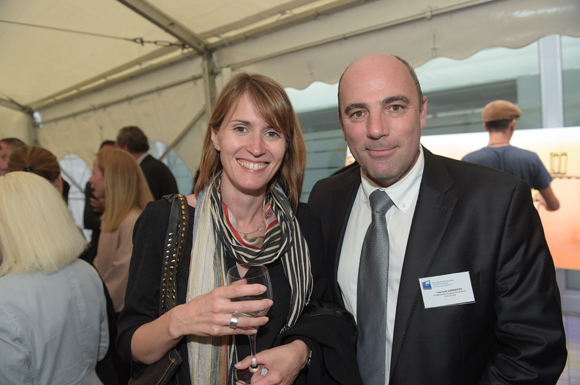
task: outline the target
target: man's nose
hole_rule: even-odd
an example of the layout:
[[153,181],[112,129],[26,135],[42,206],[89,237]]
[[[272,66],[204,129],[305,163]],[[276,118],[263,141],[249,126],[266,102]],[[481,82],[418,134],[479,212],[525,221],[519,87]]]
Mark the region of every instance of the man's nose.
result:
[[367,130],[369,138],[377,139],[389,134],[389,130],[387,120],[383,115],[382,112],[376,111],[378,112],[371,112],[369,115]]

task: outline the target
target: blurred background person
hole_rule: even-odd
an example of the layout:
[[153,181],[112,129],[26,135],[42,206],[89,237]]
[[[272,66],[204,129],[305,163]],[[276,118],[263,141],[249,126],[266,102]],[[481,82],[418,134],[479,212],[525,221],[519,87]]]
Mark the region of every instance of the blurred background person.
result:
[[96,198],[105,198],[107,202],[105,211],[101,219],[101,232],[98,245],[97,255],[94,260],[94,264],[103,279],[112,298],[116,314],[123,309],[130,260],[133,246],[132,239],[133,228],[136,220],[152,197],[144,176],[136,161],[126,152],[116,149],[110,150],[101,150],[98,154],[93,166],[93,174],[89,180]]
[[[83,259],[92,264],[97,252],[98,242],[100,234],[101,221],[101,217],[105,209],[106,201],[104,197],[99,199],[95,198],[90,181],[87,181],[85,188],[85,204],[83,218],[84,229],[91,230],[91,238],[88,249],[83,255]],[[116,141],[106,140],[100,144],[99,150],[116,148]]]
[[121,149],[126,151],[136,159],[140,166],[144,174],[154,199],[157,200],[161,198],[165,195],[179,193],[176,180],[170,169],[161,161],[148,154],[149,146],[148,138],[140,128],[135,126],[127,126],[120,130],[117,137],[117,146]]
[[48,180],[55,188],[62,196],[63,190],[63,180],[61,174],[60,166],[56,157],[49,151],[44,148],[37,146],[24,145],[13,151],[10,157],[7,169],[8,172],[21,171],[27,171],[38,175]]
[[73,382],[87,384],[102,384],[95,371],[97,361],[105,356],[109,344],[106,305],[102,282],[94,268],[77,258],[86,246],[86,241],[76,225],[65,203],[54,187],[44,178],[29,172],[12,172],[0,178],[0,320],[0,383],[5,385],[14,384],[61,384]]
[[[15,150],[11,155],[8,165],[8,172],[20,171],[24,171],[38,175],[44,178],[52,184],[57,191],[61,192],[61,184],[62,178],[60,172],[60,167],[56,157],[50,151],[38,146],[31,146],[25,145]],[[110,385],[115,385],[119,383],[117,379],[115,362],[120,361],[120,358],[114,346],[116,335],[116,318],[111,298],[105,286],[103,286],[107,307],[107,314],[109,321],[109,334],[110,338],[109,345],[111,347],[108,351],[104,359],[99,361],[96,368],[97,374],[103,383]],[[79,255],[79,258],[87,261],[86,255],[90,250],[86,247],[83,252]],[[78,229],[81,234],[82,230]]]
[[[105,198],[107,203],[101,221],[101,231],[98,243],[97,254],[93,262],[104,282],[112,299],[114,311],[111,317],[114,326],[111,331],[112,338],[116,339],[117,333],[116,325],[119,313],[123,309],[129,271],[129,265],[133,248],[132,235],[136,220],[152,197],[144,176],[135,159],[127,152],[117,149],[103,149],[98,153],[93,165],[93,174],[89,180],[96,199]],[[120,383],[128,383],[131,366],[115,353],[114,358]]]
[[489,132],[490,137],[488,146],[466,155],[461,160],[498,169],[520,178],[527,182],[530,187],[539,191],[535,199],[549,211],[559,210],[560,204],[550,185],[552,178],[536,153],[509,145],[511,138],[516,128],[516,119],[521,116],[521,110],[511,102],[503,100],[497,100],[487,104],[482,111],[483,125],[484,129]]
[[5,138],[0,141],[0,176],[7,174],[7,169],[9,158],[12,152],[17,148],[25,145],[25,143],[19,139],[15,138]]

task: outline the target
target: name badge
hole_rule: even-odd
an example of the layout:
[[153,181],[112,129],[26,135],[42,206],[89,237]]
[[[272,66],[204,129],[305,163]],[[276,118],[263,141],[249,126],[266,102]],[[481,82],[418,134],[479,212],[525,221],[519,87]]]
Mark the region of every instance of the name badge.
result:
[[457,273],[430,277],[419,278],[419,283],[425,306],[426,309],[430,308],[474,303],[475,301],[472,287],[469,272],[461,272]]

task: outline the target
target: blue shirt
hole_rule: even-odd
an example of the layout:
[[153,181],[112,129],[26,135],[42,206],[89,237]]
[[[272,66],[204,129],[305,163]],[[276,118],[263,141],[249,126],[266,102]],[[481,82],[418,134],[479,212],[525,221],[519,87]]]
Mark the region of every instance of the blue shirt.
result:
[[461,160],[494,168],[513,175],[527,182],[529,186],[540,191],[550,186],[552,178],[546,169],[536,153],[509,145],[502,147],[486,147],[466,155]]
[[46,275],[41,272],[8,275],[0,278],[0,384],[6,385],[13,384],[23,385],[32,384],[102,384],[95,372],[96,362],[104,357],[108,347],[108,328],[106,306],[102,282],[94,268],[82,260],[77,260],[54,274]]

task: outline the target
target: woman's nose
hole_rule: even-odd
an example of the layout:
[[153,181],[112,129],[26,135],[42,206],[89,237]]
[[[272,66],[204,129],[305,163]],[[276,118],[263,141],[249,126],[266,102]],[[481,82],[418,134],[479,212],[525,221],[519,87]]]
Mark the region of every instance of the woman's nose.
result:
[[262,135],[256,133],[256,134],[252,135],[250,142],[246,148],[254,157],[257,157],[264,154],[265,151],[263,139]]

